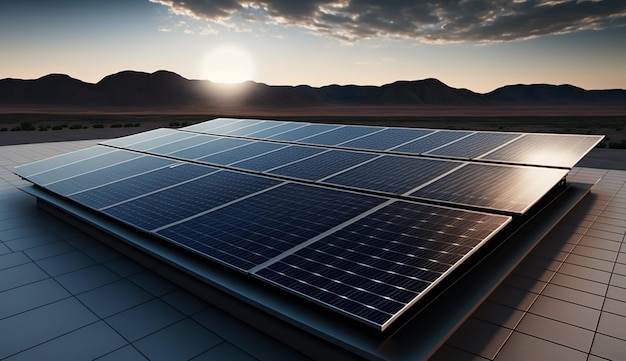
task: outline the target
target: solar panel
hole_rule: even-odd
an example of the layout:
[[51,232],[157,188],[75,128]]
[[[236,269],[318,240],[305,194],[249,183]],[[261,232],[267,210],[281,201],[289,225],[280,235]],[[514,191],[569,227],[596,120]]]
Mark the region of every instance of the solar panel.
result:
[[298,141],[307,144],[330,145],[336,145],[360,137],[367,135],[379,130],[380,129],[374,127],[354,126],[343,126],[338,128],[319,134],[304,138]]
[[23,177],[30,177],[38,173],[48,171],[58,167],[66,166],[72,163],[82,161],[89,158],[107,153],[110,153],[116,151],[110,147],[96,146],[92,147],[64,154],[50,158],[16,167],[14,170],[15,173]]
[[251,142],[251,143],[238,147],[211,155],[197,159],[200,161],[213,164],[226,165],[260,155],[286,147],[289,145],[275,143],[263,142]]
[[[53,193],[98,211],[99,216],[111,218],[231,268],[248,274],[381,330],[383,330],[430,291],[501,230],[514,217],[520,218],[565,178],[567,170],[553,167],[570,167],[602,138],[593,136],[500,133],[336,125],[221,118],[177,130],[161,129],[108,141],[96,147],[16,168],[16,173]],[[538,166],[520,166],[515,163],[530,163]]]
[[339,150],[331,150],[319,154],[285,166],[279,167],[269,171],[268,173],[301,179],[315,181],[332,175],[339,172],[360,164],[378,156],[373,154]]
[[69,178],[85,173],[143,156],[138,153],[121,150],[118,150],[106,153],[62,166],[27,177],[32,182],[41,185],[47,185],[64,179]]
[[439,130],[417,139],[411,142],[390,149],[391,151],[396,152],[414,154],[422,154],[461,138],[470,135],[472,132],[462,131],[455,131]]
[[499,162],[546,166],[569,168],[573,167],[581,158],[601,141],[604,136],[561,135],[559,134],[526,134],[506,146],[495,150],[479,158],[482,160],[490,160]]
[[338,225],[358,215],[383,202],[383,198],[354,193],[298,184],[289,183],[230,205],[158,231],[157,234],[173,242],[180,244],[201,254],[240,270],[246,271]]
[[61,195],[67,195],[102,185],[139,174],[144,172],[153,170],[174,164],[174,160],[151,156],[141,156],[143,157],[134,158],[130,160],[115,164],[53,183],[47,185],[47,188]]
[[427,199],[438,200],[452,203],[458,206],[472,206],[520,214],[524,213],[566,176],[567,170],[533,167],[522,167],[481,164],[468,164],[454,172],[419,189],[410,195]]
[[153,230],[198,214],[224,204],[268,188],[281,182],[268,178],[227,171],[220,171],[197,179],[107,208],[101,210],[106,214],[138,228],[145,230]]
[[411,190],[462,165],[462,163],[449,161],[410,157],[385,155],[368,162],[327,179],[322,182],[333,184],[363,189],[393,193],[402,194]]
[[94,209],[100,209],[153,192],[167,188],[180,183],[184,182],[216,172],[218,169],[206,166],[182,163],[179,163],[174,165],[138,175],[101,186],[83,191],[70,195],[71,199]]
[[257,271],[256,276],[285,289],[381,329],[385,328],[430,289],[454,269],[459,262],[470,255],[510,221],[509,217],[444,208],[399,201],[391,204]]
[[464,159],[472,159],[480,156],[512,140],[521,136],[521,134],[511,133],[478,132],[470,135],[457,141],[425,153],[429,155],[434,155]]
[[424,136],[433,132],[433,130],[401,128],[385,128],[380,131],[369,135],[346,142],[340,144],[341,147],[372,150],[377,150],[381,151],[390,149]]
[[323,149],[303,146],[296,146],[294,145],[283,148],[251,158],[232,164],[232,166],[237,168],[255,171],[264,171],[291,163],[316,154],[323,152]]

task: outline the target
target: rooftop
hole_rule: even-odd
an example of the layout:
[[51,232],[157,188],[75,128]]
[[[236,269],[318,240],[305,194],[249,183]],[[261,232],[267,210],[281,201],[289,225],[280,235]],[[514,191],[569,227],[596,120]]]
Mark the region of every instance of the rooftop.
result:
[[[280,335],[269,335],[205,302],[138,263],[36,207],[35,199],[16,188],[27,184],[12,173],[13,167],[51,156],[95,145],[97,141],[67,142],[6,146],[0,148],[0,333],[3,339],[0,349],[0,359],[38,359],[43,357],[65,359],[241,359],[307,359],[296,345],[286,345],[277,339]],[[595,183],[589,195],[555,228],[448,340],[432,358],[436,360],[497,360],[566,358],[576,360],[622,359],[626,357],[626,248],[622,246],[626,229],[626,171],[574,167],[567,179],[571,182]]]

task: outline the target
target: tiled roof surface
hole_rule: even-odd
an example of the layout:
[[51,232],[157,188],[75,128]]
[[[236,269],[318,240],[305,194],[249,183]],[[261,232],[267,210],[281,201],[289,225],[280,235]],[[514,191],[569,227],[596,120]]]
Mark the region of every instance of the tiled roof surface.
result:
[[[133,261],[36,207],[36,200],[16,188],[27,183],[10,172],[14,166],[94,145],[95,140],[0,147],[0,359],[21,360],[42,359],[161,360],[183,359],[294,360],[307,359],[301,353],[206,303]],[[550,359],[583,360],[626,360],[626,248],[623,244],[626,231],[626,171],[575,168],[568,177],[569,182],[598,182],[587,197],[555,228],[433,356],[433,360],[539,360]]]

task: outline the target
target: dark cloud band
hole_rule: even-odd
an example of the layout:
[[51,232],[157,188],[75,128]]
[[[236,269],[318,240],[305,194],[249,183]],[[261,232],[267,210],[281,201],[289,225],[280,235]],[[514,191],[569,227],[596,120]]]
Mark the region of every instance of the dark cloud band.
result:
[[626,26],[626,1],[622,0],[424,0],[266,0],[262,1],[244,0],[150,0],[170,7],[174,12],[221,23],[227,22],[236,17],[258,22],[275,23],[302,27],[322,35],[349,41],[372,38],[406,38],[429,42],[493,41],[505,41],[525,39],[545,35],[566,33],[582,30]]

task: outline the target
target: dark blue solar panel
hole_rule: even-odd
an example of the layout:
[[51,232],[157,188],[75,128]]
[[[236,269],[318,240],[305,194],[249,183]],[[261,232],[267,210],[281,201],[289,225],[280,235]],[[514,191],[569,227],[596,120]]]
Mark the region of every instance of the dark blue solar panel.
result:
[[303,146],[294,146],[296,145],[284,148],[236,163],[232,164],[232,166],[242,169],[257,171],[264,171],[287,164],[324,151],[323,149]]
[[210,132],[213,130],[218,129],[223,126],[234,123],[238,120],[226,118],[218,118],[216,119],[199,123],[189,126],[180,129],[190,131],[202,132],[205,131]]
[[283,167],[272,170],[270,173],[280,175],[313,181],[321,179],[376,157],[379,155],[373,154],[339,150],[331,150]]
[[174,160],[151,156],[145,156],[137,158],[100,169],[47,185],[47,188],[62,195],[67,195],[81,191],[132,176],[169,165],[173,164]]
[[205,135],[200,135],[192,133],[187,133],[193,135],[192,137],[180,140],[167,144],[151,148],[148,152],[155,154],[169,155],[169,154],[180,151],[184,149],[189,148],[218,139],[219,138],[215,136]]
[[395,202],[301,249],[279,261],[257,271],[256,275],[315,301],[382,328],[395,317],[409,304],[414,303],[427,288],[439,280],[456,265],[459,260],[468,255],[510,221],[510,217],[485,214],[405,202]]
[[382,198],[318,187],[290,183],[284,185],[225,207],[159,231],[157,234],[194,250],[204,255],[241,270],[248,270],[338,225],[359,215],[384,201]]
[[175,152],[170,153],[171,156],[192,160],[200,158],[219,152],[234,148],[252,142],[249,140],[230,138],[218,138],[218,139],[205,143]]
[[462,163],[430,159],[386,155],[369,162],[328,179],[323,182],[328,183],[341,185],[364,189],[387,192],[398,194],[402,194],[411,190],[461,165]]
[[288,146],[284,144],[256,141],[246,145],[198,159],[198,160],[203,162],[222,165],[226,165],[276,150]]
[[228,132],[229,135],[244,136],[264,130],[268,130],[270,129],[286,123],[277,121],[259,121],[258,123],[242,128],[238,129]]
[[287,122],[282,122],[278,126],[258,131],[247,135],[249,137],[262,139],[266,139],[272,137],[281,133],[284,133],[294,129],[304,127],[309,123]]
[[327,132],[302,139],[298,142],[309,144],[326,145],[336,145],[377,131],[381,128],[358,126],[344,126]]
[[347,142],[341,144],[341,147],[374,150],[387,150],[423,136],[432,133],[432,130],[399,128],[387,128],[379,132],[357,139]]
[[63,166],[41,173],[32,176],[28,178],[31,182],[41,185],[45,185],[56,182],[60,180],[72,177],[108,166],[143,156],[139,153],[120,150],[117,150],[112,152],[107,153]]
[[249,120],[245,119],[247,120],[238,120],[228,124],[223,125],[218,128],[213,129],[206,132],[213,132],[217,134],[227,134],[233,131],[240,130],[238,129],[243,129],[251,125],[255,124],[259,122],[258,120]]
[[183,163],[139,175],[134,177],[125,179],[96,188],[90,189],[70,196],[70,198],[89,207],[96,209],[100,209],[139,196],[162,189],[199,177],[218,171],[218,169],[205,166]]
[[479,207],[508,212],[521,214],[534,204],[559,182],[568,172],[564,170],[534,167],[503,166],[471,163],[450,174],[414,192],[411,196],[448,202],[458,205]]
[[480,156],[502,145],[507,142],[512,140],[520,136],[520,134],[508,133],[494,133],[483,132],[479,133],[476,133],[452,143],[448,145],[427,153],[434,155],[467,159],[472,159]]
[[340,127],[336,125],[320,124],[308,124],[306,126],[273,136],[269,137],[268,139],[283,141],[297,141],[301,139],[315,135],[333,129]]
[[23,177],[27,178],[35,174],[39,173],[80,161],[96,156],[115,151],[113,148],[101,146],[97,146],[57,156],[21,166],[14,169],[15,173]]
[[267,188],[280,183],[279,181],[263,177],[228,171],[220,171],[198,179],[111,207],[102,211],[109,215],[141,229],[152,230],[189,217]]
[[394,152],[398,152],[416,154],[421,154],[432,150],[436,148],[468,135],[472,132],[462,131],[441,131],[433,132],[433,133],[409,143],[390,149]]
[[164,128],[161,128],[152,130],[131,135],[102,142],[101,144],[123,147],[136,143],[160,137],[176,132],[176,130]]
[[161,137],[160,137],[139,142],[125,147],[126,149],[139,150],[146,150],[168,144],[174,142],[180,141],[186,139],[197,136],[196,134],[176,131],[172,133]]

